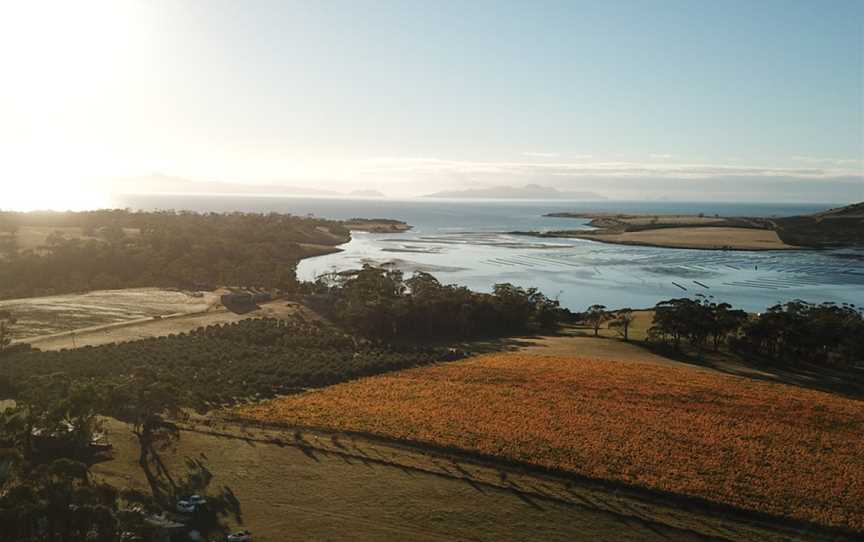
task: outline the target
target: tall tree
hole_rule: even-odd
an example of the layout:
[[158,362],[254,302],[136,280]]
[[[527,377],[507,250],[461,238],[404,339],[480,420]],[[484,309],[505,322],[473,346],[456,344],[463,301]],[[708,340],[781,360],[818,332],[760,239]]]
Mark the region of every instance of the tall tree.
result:
[[607,322],[610,318],[609,314],[606,310],[606,305],[594,304],[588,308],[585,314],[585,319],[592,328],[594,332],[595,337],[599,335],[599,330],[605,322]]
[[154,499],[162,506],[172,509],[177,496],[178,487],[170,471],[166,466],[161,453],[180,438],[179,427],[170,419],[181,416],[182,395],[180,391],[158,378],[157,374],[152,369],[140,369],[124,381],[112,386],[108,392],[106,413],[128,424],[138,443],[139,449],[138,462],[150,486]]

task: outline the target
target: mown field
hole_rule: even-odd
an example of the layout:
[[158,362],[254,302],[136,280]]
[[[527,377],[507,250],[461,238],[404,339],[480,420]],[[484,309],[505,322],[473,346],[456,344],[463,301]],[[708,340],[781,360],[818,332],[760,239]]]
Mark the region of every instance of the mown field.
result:
[[754,511],[855,530],[864,531],[864,403],[810,390],[682,367],[639,362],[615,362],[576,358],[496,354],[358,380],[234,410],[242,418],[293,425],[365,432],[410,441],[453,447],[587,476],[711,500]]

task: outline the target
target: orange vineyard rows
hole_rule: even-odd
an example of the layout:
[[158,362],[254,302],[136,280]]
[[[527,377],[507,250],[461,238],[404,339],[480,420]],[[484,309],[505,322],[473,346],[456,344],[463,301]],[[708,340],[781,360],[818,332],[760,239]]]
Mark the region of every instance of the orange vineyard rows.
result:
[[401,439],[451,446],[584,475],[713,500],[743,508],[864,531],[864,406],[862,402],[813,391],[688,368],[637,362],[614,362],[566,357],[543,357],[509,354],[483,356],[462,362],[415,369],[363,379],[240,409],[240,415],[262,421],[367,432]]

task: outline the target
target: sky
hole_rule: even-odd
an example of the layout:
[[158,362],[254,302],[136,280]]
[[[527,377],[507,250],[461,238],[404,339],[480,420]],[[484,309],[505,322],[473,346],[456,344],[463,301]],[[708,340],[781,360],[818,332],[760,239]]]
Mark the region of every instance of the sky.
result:
[[153,173],[192,180],[321,188],[341,192],[373,188],[396,198],[444,190],[534,183],[566,190],[591,191],[615,199],[807,201],[841,203],[864,198],[864,1],[721,1],[511,2],[403,1],[165,1],[45,2],[37,1],[0,3],[0,182],[4,187],[0,207],[91,205],[108,190],[151,192]]

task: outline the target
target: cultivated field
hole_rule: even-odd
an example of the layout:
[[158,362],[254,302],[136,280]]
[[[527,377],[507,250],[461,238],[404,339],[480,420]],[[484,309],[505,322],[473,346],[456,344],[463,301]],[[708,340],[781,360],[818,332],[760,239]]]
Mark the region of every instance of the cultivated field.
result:
[[253,420],[363,432],[409,441],[452,447],[586,476],[729,504],[740,508],[832,526],[864,530],[864,414],[862,402],[814,391],[651,361],[610,361],[505,353],[369,378],[239,409],[239,415]]
[[223,308],[156,319],[150,318],[77,330],[73,333],[67,333],[31,338],[24,341],[43,351],[48,351],[121,343],[190,332],[203,327],[228,324],[254,318],[267,318],[282,319],[298,317],[308,320],[316,319],[317,315],[301,306],[281,301],[274,301],[261,304],[258,310],[243,314],[237,314]]

